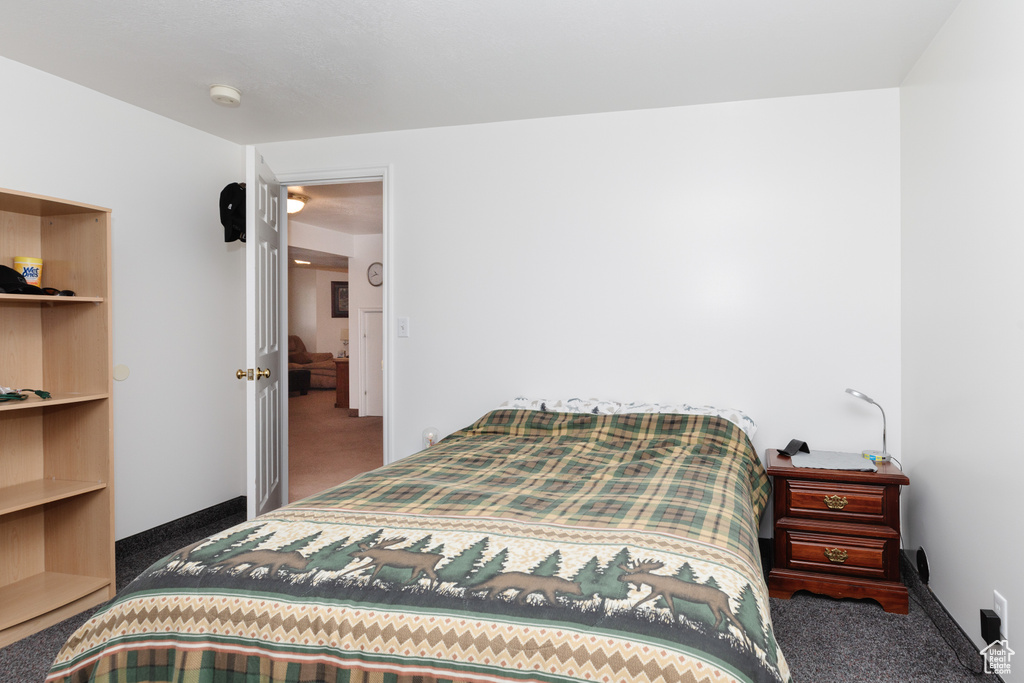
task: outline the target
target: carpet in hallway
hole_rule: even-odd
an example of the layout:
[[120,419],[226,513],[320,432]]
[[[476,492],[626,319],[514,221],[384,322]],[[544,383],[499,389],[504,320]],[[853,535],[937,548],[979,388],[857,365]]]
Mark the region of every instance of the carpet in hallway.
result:
[[361,417],[348,417],[348,410],[334,408],[335,391],[311,390],[305,396],[293,394],[288,398],[289,418],[289,500],[294,501],[312,495],[361,473],[381,466],[383,462],[382,420],[380,416]]

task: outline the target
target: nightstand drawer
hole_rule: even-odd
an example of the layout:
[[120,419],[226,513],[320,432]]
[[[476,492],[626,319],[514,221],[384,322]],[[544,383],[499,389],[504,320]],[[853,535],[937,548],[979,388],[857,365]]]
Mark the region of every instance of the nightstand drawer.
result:
[[856,523],[886,525],[895,521],[886,519],[886,487],[832,482],[789,480],[786,489],[785,514],[788,516]]
[[843,536],[799,531],[782,531],[785,554],[785,568],[797,570],[854,576],[873,579],[887,579],[887,569],[890,565],[886,557],[894,551],[894,539]]

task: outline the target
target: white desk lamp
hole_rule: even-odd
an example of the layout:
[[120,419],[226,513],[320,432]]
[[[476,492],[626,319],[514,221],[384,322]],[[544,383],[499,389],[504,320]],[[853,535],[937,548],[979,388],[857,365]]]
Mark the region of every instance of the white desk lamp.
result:
[[848,387],[846,392],[855,397],[865,401],[878,407],[882,413],[883,421],[883,447],[882,451],[868,450],[863,451],[863,455],[872,461],[881,462],[889,461],[891,456],[887,453],[886,432],[886,419],[884,409],[875,401],[863,393]]

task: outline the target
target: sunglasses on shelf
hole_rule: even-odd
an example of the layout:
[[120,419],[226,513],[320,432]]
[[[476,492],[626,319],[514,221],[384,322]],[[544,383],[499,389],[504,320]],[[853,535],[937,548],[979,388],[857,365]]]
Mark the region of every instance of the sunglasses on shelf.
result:
[[75,296],[75,292],[71,290],[59,290],[55,288],[51,287],[43,287],[42,290],[43,294],[53,296]]

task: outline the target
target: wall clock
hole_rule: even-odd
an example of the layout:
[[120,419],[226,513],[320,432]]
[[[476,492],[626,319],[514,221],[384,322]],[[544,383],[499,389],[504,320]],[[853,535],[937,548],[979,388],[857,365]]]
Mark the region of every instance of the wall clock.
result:
[[367,268],[367,277],[370,284],[376,287],[382,285],[383,279],[383,265],[379,262],[374,262]]

